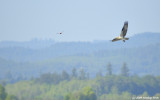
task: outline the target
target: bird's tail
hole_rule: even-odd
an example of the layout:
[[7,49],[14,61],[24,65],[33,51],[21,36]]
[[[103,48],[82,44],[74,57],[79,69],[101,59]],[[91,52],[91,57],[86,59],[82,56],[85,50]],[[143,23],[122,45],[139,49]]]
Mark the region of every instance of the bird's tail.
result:
[[125,40],[129,40],[129,38],[125,38],[124,37],[123,42],[125,42]]
[[129,38],[124,38],[125,40],[129,40]]

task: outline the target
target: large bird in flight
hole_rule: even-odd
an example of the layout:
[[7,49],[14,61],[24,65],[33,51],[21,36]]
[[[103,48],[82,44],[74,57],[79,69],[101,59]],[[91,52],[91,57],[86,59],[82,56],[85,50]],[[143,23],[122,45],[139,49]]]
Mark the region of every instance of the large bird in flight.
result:
[[128,21],[126,21],[125,20],[124,25],[122,29],[120,36],[113,39],[112,42],[118,41],[119,40],[123,40],[123,42],[126,42],[124,41],[130,39],[125,37],[127,32],[128,26]]

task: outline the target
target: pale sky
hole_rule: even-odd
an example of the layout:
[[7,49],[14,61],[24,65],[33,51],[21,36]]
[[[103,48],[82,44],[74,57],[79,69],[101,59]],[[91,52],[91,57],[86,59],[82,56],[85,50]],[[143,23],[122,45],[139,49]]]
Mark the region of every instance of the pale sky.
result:
[[[127,37],[132,36],[130,35],[146,32],[160,32],[160,0],[0,0],[0,41],[8,40],[19,41],[28,41],[34,38],[43,39],[53,39],[57,41],[82,41],[105,40],[110,40],[115,37],[119,35],[125,20],[126,22],[126,19],[129,23]],[[55,33],[63,31],[65,32],[61,35]]]

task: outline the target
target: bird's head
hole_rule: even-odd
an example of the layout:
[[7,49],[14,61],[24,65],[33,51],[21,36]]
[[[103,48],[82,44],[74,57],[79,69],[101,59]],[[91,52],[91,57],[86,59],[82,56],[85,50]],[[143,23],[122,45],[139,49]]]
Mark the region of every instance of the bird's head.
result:
[[124,24],[128,24],[128,21],[125,21]]

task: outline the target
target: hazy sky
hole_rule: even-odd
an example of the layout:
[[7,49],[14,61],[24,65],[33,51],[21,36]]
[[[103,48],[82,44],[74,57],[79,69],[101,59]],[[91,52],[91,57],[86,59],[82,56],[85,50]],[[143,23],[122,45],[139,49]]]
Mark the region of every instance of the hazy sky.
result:
[[[30,40],[34,38],[47,39],[51,38],[57,41],[81,41],[104,40],[110,40],[116,36],[118,36],[126,19],[129,23],[129,27],[127,36],[130,36],[134,34],[146,32],[160,32],[160,0],[101,0],[0,0],[0,41],[7,40],[23,41]],[[65,32],[61,35],[55,34],[61,31]]]

